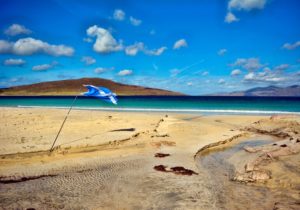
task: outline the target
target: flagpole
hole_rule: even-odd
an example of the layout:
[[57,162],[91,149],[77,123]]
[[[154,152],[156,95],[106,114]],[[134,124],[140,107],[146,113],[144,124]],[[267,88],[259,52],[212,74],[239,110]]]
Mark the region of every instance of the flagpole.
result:
[[77,94],[73,101],[70,107],[68,112],[65,117],[63,122],[59,130],[53,143],[50,150],[49,149],[50,153],[54,150],[54,146],[59,136],[66,121],[68,117],[70,112],[71,112],[73,106],[78,96]]

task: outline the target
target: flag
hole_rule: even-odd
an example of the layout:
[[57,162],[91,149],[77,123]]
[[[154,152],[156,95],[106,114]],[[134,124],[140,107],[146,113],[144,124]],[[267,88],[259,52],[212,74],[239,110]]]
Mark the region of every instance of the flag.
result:
[[95,97],[101,99],[105,101],[110,102],[116,105],[117,103],[117,101],[116,94],[112,92],[112,91],[107,88],[103,87],[98,87],[91,85],[82,85],[88,89],[88,92],[83,93],[84,97],[85,96]]

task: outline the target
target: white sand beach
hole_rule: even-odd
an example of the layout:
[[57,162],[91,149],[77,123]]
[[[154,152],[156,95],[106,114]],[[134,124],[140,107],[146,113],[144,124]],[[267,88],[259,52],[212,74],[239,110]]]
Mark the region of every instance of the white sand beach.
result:
[[[57,141],[55,149],[51,154],[49,150],[67,111],[63,109],[21,108],[0,108],[0,208],[5,209],[168,209],[293,209],[299,208],[299,182],[300,116],[228,116],[164,113],[110,112],[73,109]],[[253,141],[259,140],[267,142],[259,146],[251,145],[227,154],[222,152],[246,140]],[[225,167],[219,161],[218,157],[225,157],[230,170]],[[211,154],[220,154],[212,157]]]

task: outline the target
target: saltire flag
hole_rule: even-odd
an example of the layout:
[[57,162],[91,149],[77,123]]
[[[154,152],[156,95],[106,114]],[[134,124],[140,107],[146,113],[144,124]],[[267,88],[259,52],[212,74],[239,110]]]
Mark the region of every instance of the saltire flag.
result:
[[95,97],[105,101],[108,102],[112,103],[116,105],[117,103],[117,99],[116,94],[112,92],[112,91],[107,88],[103,87],[98,87],[91,85],[82,85],[88,89],[88,92],[83,93],[84,97],[85,96]]

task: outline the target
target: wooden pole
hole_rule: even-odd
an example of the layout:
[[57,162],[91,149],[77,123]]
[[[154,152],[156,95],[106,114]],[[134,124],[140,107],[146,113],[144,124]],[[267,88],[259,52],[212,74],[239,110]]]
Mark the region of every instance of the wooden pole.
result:
[[73,101],[66,116],[65,117],[63,122],[59,130],[53,143],[50,150],[49,149],[50,153],[54,150],[54,146],[59,136],[66,121],[68,117],[70,112],[71,112],[73,106],[78,96],[77,94]]

